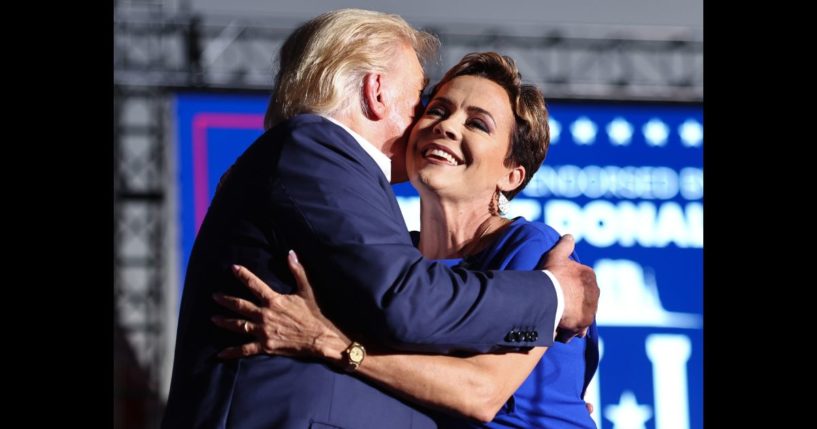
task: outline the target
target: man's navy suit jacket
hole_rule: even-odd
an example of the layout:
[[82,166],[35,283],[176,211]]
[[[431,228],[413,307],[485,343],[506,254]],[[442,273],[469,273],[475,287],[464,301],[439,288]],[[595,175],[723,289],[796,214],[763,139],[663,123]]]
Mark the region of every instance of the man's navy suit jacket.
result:
[[295,284],[286,264],[288,251],[293,248],[306,268],[322,310],[345,331],[370,344],[388,344],[402,349],[442,353],[455,350],[484,352],[501,347],[527,347],[551,345],[557,298],[547,276],[539,272],[471,272],[424,259],[412,243],[390,184],[374,161],[345,130],[317,115],[300,115],[265,132],[234,164],[214,198],[199,231],[189,260],[180,311],[172,381],[163,427],[168,428],[434,428],[428,410],[408,404],[354,376],[317,361],[265,355],[221,362],[215,355],[226,347],[249,342],[250,338],[217,328],[211,321],[213,315],[233,316],[210,298],[215,291],[252,299],[250,292],[233,277],[231,264],[246,266],[279,293],[291,293]]

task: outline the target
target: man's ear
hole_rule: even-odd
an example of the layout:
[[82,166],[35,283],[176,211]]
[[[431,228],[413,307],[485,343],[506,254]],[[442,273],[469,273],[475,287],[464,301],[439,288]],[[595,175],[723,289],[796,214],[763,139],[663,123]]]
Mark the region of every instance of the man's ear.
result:
[[367,73],[364,77],[362,93],[363,105],[366,108],[364,113],[370,120],[378,120],[384,118],[386,114],[386,107],[384,100],[383,75],[379,73]]
[[526,172],[524,166],[516,166],[509,170],[506,176],[500,179],[499,184],[498,182],[499,189],[505,192],[511,191],[519,187],[523,182],[526,176]]

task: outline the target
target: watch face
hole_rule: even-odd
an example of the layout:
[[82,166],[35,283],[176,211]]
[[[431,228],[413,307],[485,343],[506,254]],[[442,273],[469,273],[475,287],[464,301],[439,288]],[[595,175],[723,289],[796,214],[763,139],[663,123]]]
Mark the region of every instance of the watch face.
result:
[[363,352],[360,348],[354,347],[349,352],[349,356],[351,361],[356,362],[360,362],[363,358]]

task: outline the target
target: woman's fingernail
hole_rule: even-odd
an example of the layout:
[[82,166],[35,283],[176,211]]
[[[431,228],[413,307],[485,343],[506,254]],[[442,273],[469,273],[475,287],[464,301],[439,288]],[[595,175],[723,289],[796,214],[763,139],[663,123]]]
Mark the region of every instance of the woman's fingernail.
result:
[[240,270],[240,266],[235,264],[234,263],[231,267],[234,274],[237,274]]
[[299,261],[297,255],[294,250],[290,250],[289,253],[289,258],[295,263],[299,263]]

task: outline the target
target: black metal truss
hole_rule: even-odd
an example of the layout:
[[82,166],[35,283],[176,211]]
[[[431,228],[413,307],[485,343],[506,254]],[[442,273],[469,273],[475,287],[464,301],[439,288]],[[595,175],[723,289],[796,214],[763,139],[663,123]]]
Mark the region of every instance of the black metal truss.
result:
[[[700,101],[703,97],[703,42],[679,31],[654,34],[651,40],[642,35],[627,36],[620,31],[602,36],[578,36],[544,28],[541,36],[520,36],[504,34],[500,28],[479,34],[454,34],[442,29],[428,28],[442,40],[440,63],[432,66],[429,75],[432,82],[467,52],[493,50],[509,55],[516,60],[525,79],[541,86],[548,98],[587,99]],[[275,53],[294,25],[262,25],[246,20],[233,20],[184,15],[154,17],[121,17],[114,20],[115,36],[114,74],[115,84],[180,88],[189,86],[219,89],[252,90],[269,90],[275,70]]]
[[[167,233],[168,217],[167,190],[166,131],[168,116],[164,91],[154,88],[134,88],[119,86],[115,88],[114,107],[114,286],[114,304],[115,324],[128,340],[141,371],[148,378],[140,388],[144,397],[159,397],[166,388],[172,332],[175,327],[175,319],[169,316],[176,310],[167,307],[174,303],[167,299],[168,283],[167,249],[170,241]],[[124,374],[133,370],[129,368],[115,373]]]

